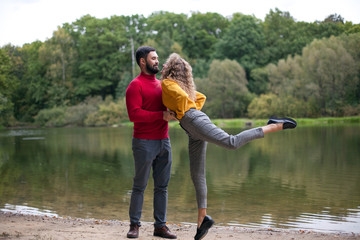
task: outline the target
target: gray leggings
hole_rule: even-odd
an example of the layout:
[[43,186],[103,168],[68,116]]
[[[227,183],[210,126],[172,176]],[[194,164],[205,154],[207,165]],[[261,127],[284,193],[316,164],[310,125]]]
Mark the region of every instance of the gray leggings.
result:
[[264,134],[262,128],[255,128],[243,131],[236,135],[230,135],[214,124],[211,121],[207,115],[201,111],[194,109],[188,110],[180,121],[181,127],[186,131],[189,137],[189,149],[190,171],[192,180],[195,187],[198,208],[207,208],[207,195],[206,174],[205,165],[207,142],[215,144],[225,148],[234,150],[255,139],[263,138]]

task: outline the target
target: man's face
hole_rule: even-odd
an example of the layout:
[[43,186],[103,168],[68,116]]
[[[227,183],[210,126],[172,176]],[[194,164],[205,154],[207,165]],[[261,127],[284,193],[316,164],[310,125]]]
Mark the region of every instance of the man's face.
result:
[[153,51],[148,54],[147,59],[145,59],[146,65],[146,69],[149,73],[153,74],[157,74],[159,71],[159,64],[157,52]]

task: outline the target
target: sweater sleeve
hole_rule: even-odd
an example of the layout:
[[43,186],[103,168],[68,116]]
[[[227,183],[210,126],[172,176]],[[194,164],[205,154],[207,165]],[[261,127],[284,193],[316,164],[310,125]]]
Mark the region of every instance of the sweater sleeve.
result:
[[203,94],[197,91],[196,92],[196,99],[197,97],[195,104],[196,104],[196,108],[197,110],[201,110],[204,104],[205,104],[206,96]]
[[141,89],[139,85],[131,82],[126,91],[126,104],[129,118],[131,122],[152,122],[156,120],[163,119],[163,111],[149,111],[142,108],[143,104],[142,100]]
[[188,94],[184,91],[181,88],[176,82],[168,80],[163,80],[162,83],[162,89],[163,93],[162,97],[164,105],[169,109],[175,112],[178,119],[181,119],[184,115],[185,111],[187,111],[189,107],[188,106]]

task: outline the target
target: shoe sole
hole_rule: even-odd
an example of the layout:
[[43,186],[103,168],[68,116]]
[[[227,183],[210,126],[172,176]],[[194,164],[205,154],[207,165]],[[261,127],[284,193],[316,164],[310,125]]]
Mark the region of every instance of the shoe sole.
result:
[[293,123],[287,122],[289,123],[284,123],[283,125],[283,129],[291,129],[296,128],[296,125]]
[[140,237],[138,236],[127,236],[127,238],[131,238],[132,239]]
[[177,237],[165,237],[159,234],[153,234],[153,236],[164,238],[169,239],[177,239]]

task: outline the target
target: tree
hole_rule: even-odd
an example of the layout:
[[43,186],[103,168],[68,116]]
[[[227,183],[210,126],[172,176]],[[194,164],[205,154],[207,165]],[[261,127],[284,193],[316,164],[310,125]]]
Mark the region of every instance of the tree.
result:
[[352,57],[357,64],[357,82],[355,87],[356,91],[355,95],[349,95],[346,97],[350,100],[348,101],[353,103],[351,104],[354,105],[360,104],[360,52],[360,30],[358,33],[340,36],[339,40],[340,39],[342,44],[346,50]]
[[66,100],[70,100],[73,92],[72,72],[72,67],[75,61],[75,52],[73,47],[74,45],[72,38],[63,28],[58,27],[57,31],[53,32],[53,37],[45,42],[39,49],[39,58],[42,64],[46,66],[47,71],[45,76],[50,85],[48,89],[47,88],[48,96],[47,107],[52,107],[66,105]]
[[126,71],[131,71],[131,42],[129,38],[130,26],[125,25],[131,21],[125,17],[113,17],[110,19],[99,19],[86,15],[70,25],[68,23],[64,26],[74,39],[78,57],[74,70],[74,79],[75,95],[78,100],[83,100],[90,95],[101,95],[104,99],[107,94],[115,95],[115,90],[120,80],[122,69],[126,69]]
[[188,26],[187,20],[187,16],[184,14],[177,14],[164,11],[160,11],[151,14],[146,21],[146,29],[153,40],[158,41],[162,38],[163,34],[167,34],[169,38],[175,41],[180,42]]
[[341,15],[339,15],[335,13],[336,14],[332,14],[330,15],[326,18],[325,19],[323,22],[341,23],[344,24],[344,18],[341,17]]
[[205,105],[205,110],[210,116],[218,118],[231,118],[245,116],[247,106],[250,102],[253,96],[249,92],[247,88],[247,81],[244,69],[234,60],[229,60],[227,59],[222,61],[214,59],[210,66],[207,79],[197,80],[196,84],[198,85],[199,90],[204,92],[207,97],[207,102]]
[[210,60],[200,59],[195,59],[191,61],[193,73],[194,78],[206,78],[210,67],[211,62]]
[[182,40],[180,41],[183,47],[185,53],[192,59],[202,59],[209,60],[211,57],[215,49],[215,44],[222,38],[223,34],[223,30],[227,28],[229,21],[224,17],[217,13],[192,13],[191,17],[188,20],[185,31],[185,34],[182,35]]
[[135,62],[134,51],[141,45],[152,45],[157,49],[161,65],[170,53],[175,52],[188,59],[193,69],[193,75],[200,91],[204,91],[208,98],[205,110],[216,117],[239,117],[247,114],[247,106],[254,94],[265,94],[266,99],[276,99],[267,94],[274,93],[279,102],[294,101],[297,109],[290,109],[286,106],[281,106],[282,113],[303,114],[303,116],[316,116],[317,112],[326,115],[358,114],[360,99],[360,25],[347,22],[338,14],[329,15],[325,20],[312,23],[296,22],[289,13],[277,9],[270,11],[263,22],[253,16],[243,15],[238,13],[226,18],[216,13],[202,13],[194,12],[190,16],[166,12],[155,12],[147,18],[141,15],[117,16],[101,19],[86,15],[72,23],[65,23],[53,32],[53,37],[43,42],[38,41],[18,47],[8,45],[0,49],[0,108],[2,119],[6,109],[7,119],[11,118],[11,111],[17,120],[31,122],[40,110],[64,105],[81,107],[83,101],[89,97],[99,97],[103,99],[110,95],[115,99],[120,101],[124,95],[127,85],[139,72]]
[[[121,26],[122,18],[113,16],[111,19],[111,24],[113,29],[118,29],[118,33],[122,40],[121,39],[122,46],[118,49],[122,53],[119,57],[120,57],[120,61],[124,66],[128,66],[128,63],[125,61],[128,61],[131,55],[131,70],[132,78],[135,78],[136,72],[135,46],[136,48],[144,43],[149,35],[151,35],[148,30],[147,25],[147,20],[141,15],[134,15],[130,16],[125,16],[125,36],[121,28],[119,30],[117,26]],[[129,70],[125,69],[120,72],[123,77]],[[124,81],[128,81],[120,77],[119,82]],[[126,38],[128,40],[126,43]]]
[[0,117],[0,125],[8,125],[10,120],[13,116],[13,102],[12,97],[14,92],[18,86],[18,79],[13,75],[14,68],[14,64],[5,49],[0,49]]
[[275,93],[276,95],[285,96],[296,96],[300,98],[304,97],[303,95],[299,96],[305,86],[301,86],[304,82],[301,78],[302,71],[301,64],[302,64],[301,59],[297,56],[294,57],[288,56],[288,58],[279,60],[278,65],[270,64],[267,66],[268,76],[269,79],[271,92]]
[[317,25],[317,30],[314,34],[314,38],[318,38],[319,39],[324,38],[328,38],[332,36],[338,36],[342,34],[342,33],[346,31],[346,27],[350,27],[345,25],[344,24],[344,19],[339,15],[335,14],[331,14],[321,22],[318,21],[314,23]]
[[124,74],[125,75],[120,78],[123,80],[119,81],[118,85],[116,89],[116,99],[121,99],[125,97],[126,90],[129,84],[133,78],[133,77],[129,72],[125,72]]
[[249,76],[250,71],[255,68],[261,66],[268,60],[264,58],[262,54],[265,46],[265,38],[263,30],[259,20],[252,16],[245,15],[239,14],[234,14],[229,26],[225,31],[224,35],[219,41],[216,45],[215,49],[214,57],[218,59],[223,59],[227,58],[229,59],[238,61],[245,69],[247,73],[247,76]]
[[303,63],[305,78],[309,79],[316,86],[314,94],[322,110],[322,115],[342,115],[342,107],[348,104],[350,104],[348,96],[352,96],[356,95],[358,79],[358,66],[353,57],[348,53],[339,39],[334,37],[328,39],[314,40],[310,46],[303,49]]
[[353,24],[350,22],[346,22],[345,27],[344,25],[345,29],[344,33],[349,34],[360,33],[360,24]]
[[185,14],[177,14],[162,11],[156,12],[150,15],[146,22],[146,31],[150,33],[144,44],[155,48],[159,56],[160,65],[165,62],[166,58],[173,52],[175,52],[183,56],[185,55],[183,52],[182,47],[180,43],[182,35],[184,35],[185,30],[187,27],[187,18]]
[[254,93],[258,95],[266,93],[268,91],[269,85],[268,72],[266,68],[264,67],[260,68],[258,68],[251,70],[250,75],[250,77],[248,87],[250,91],[250,92]]
[[165,62],[167,58],[171,53],[175,52],[182,56],[183,57],[187,58],[187,56],[183,53],[182,48],[178,42],[176,42],[172,39],[170,37],[167,32],[163,32],[161,39],[157,41],[153,39],[148,39],[145,43],[144,45],[146,45],[154,47],[159,57],[159,63],[160,67]]
[[39,41],[35,41],[34,43],[22,45],[24,46],[18,50],[19,57],[21,58],[21,63],[18,67],[21,69],[19,78],[20,82],[20,86],[14,94],[14,115],[18,120],[31,122],[35,119],[32,118],[42,109],[46,107],[46,103],[48,99],[47,91],[49,87],[49,83],[45,77],[46,71],[46,66],[43,65],[39,59],[39,50],[43,44],[43,43]]
[[[290,54],[294,53],[293,44],[295,39],[303,36],[297,36],[295,28],[295,21],[289,12],[283,12],[276,8],[275,11],[271,9],[269,14],[266,15],[264,23],[264,33],[266,37],[266,48],[269,59],[268,62],[273,63],[277,62],[278,60],[286,58]],[[302,47],[297,50],[301,51]]]

